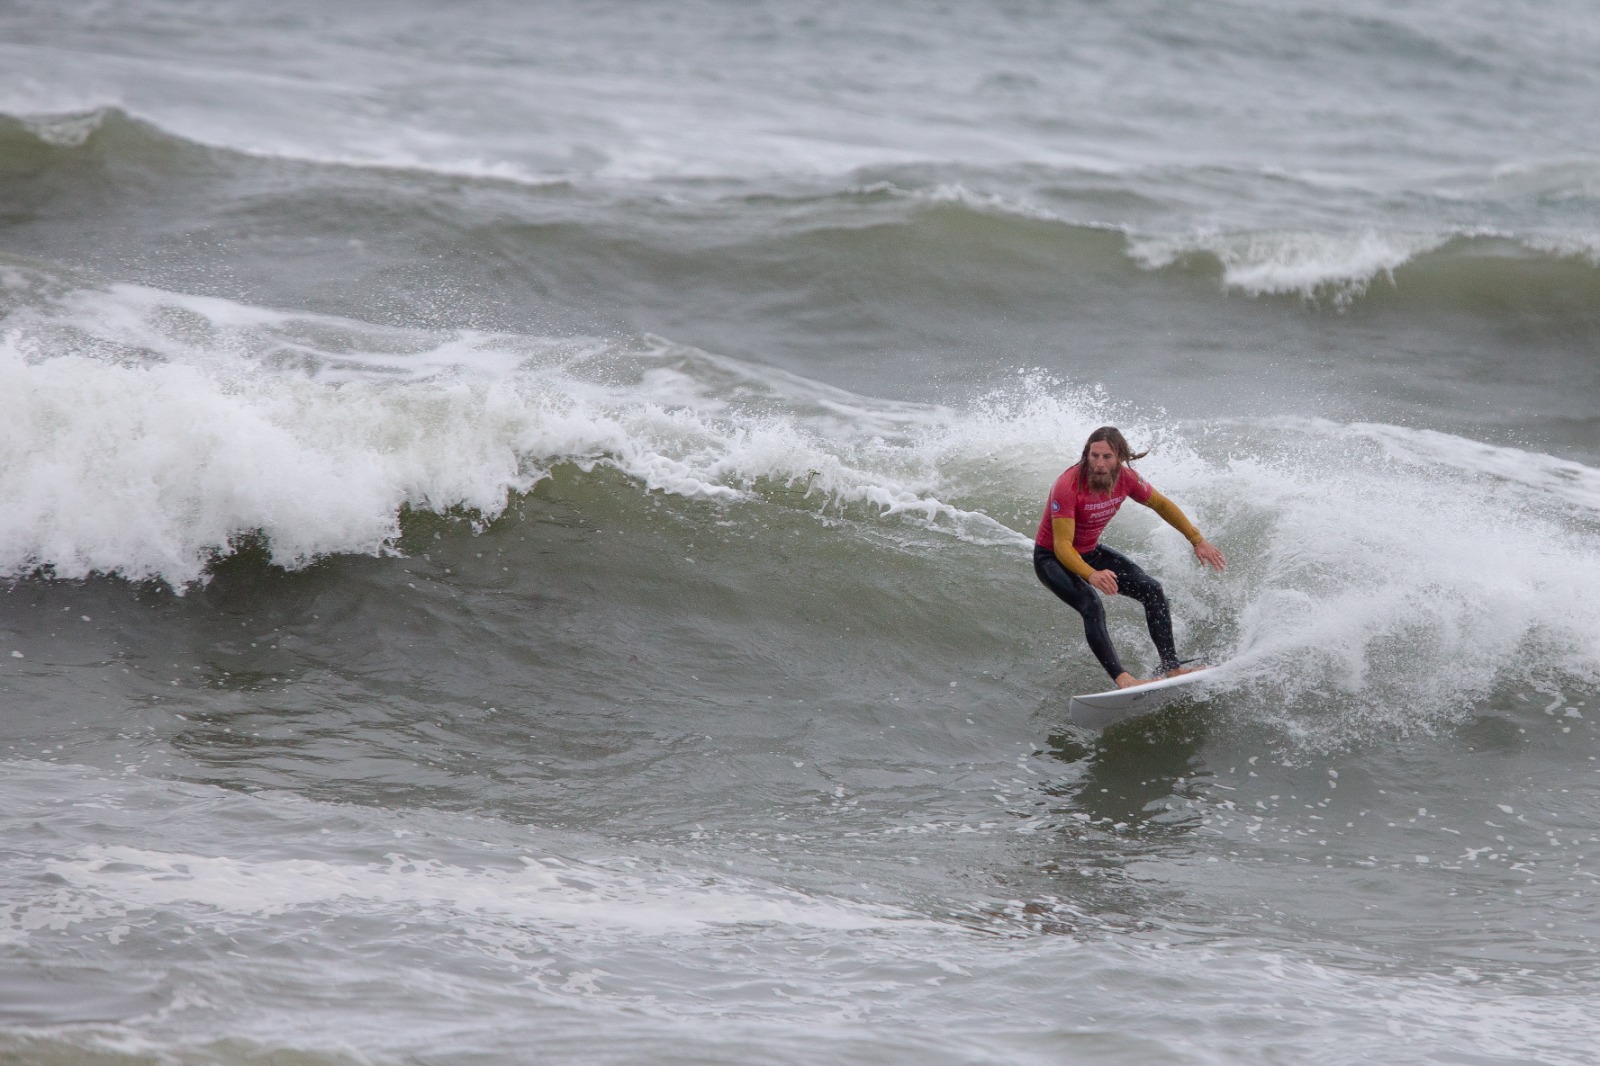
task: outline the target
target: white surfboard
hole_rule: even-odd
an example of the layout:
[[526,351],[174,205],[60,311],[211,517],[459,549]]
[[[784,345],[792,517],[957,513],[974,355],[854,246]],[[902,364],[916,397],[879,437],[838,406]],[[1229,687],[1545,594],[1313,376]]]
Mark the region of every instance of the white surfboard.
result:
[[1215,676],[1216,668],[1209,668],[1128,688],[1073,696],[1069,703],[1069,718],[1074,724],[1088,728],[1101,729],[1125,720],[1154,712],[1182,699],[1199,695],[1194,686],[1199,682]]

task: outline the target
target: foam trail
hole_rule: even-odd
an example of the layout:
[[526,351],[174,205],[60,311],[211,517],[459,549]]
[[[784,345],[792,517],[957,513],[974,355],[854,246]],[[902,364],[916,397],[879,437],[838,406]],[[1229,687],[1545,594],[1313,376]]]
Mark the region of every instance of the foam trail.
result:
[[826,901],[792,891],[719,877],[645,870],[619,872],[594,863],[574,862],[550,856],[524,856],[521,870],[467,868],[393,852],[384,863],[333,862],[311,858],[260,860],[92,844],[45,865],[61,882],[102,901],[81,911],[101,918],[147,910],[221,913],[240,917],[269,918],[291,911],[342,912],[386,908],[417,915],[450,916],[455,921],[511,921],[533,925],[552,924],[599,933],[655,936],[701,934],[721,926],[768,924],[840,931],[882,928],[911,916],[884,909]]
[[[1253,694],[1254,714],[1277,719],[1312,743],[1334,743],[1380,730],[1427,728],[1455,720],[1500,687],[1592,686],[1600,682],[1600,569],[1591,547],[1595,472],[1576,464],[1448,436],[1391,427],[1278,420],[1265,426],[1275,445],[1216,469],[1190,469],[1175,485],[1182,498],[1199,498],[1201,525],[1229,549],[1234,566],[1227,581],[1209,581],[1183,566],[1179,547],[1156,541],[1168,552],[1182,616],[1213,631],[1240,668],[1239,691]],[[1521,475],[1507,493],[1507,474]]]
[[[3,764],[9,783],[34,785],[2,816],[16,852],[0,933],[20,954],[68,943],[83,966],[123,976],[136,986],[155,969],[166,1004],[96,1028],[108,1043],[167,1055],[218,1032],[270,1048],[347,1047],[397,1059],[459,1055],[463,1046],[499,1060],[540,1041],[590,1042],[597,1023],[629,1050],[682,1045],[685,1020],[714,1033],[705,1045],[716,1057],[718,1027],[768,1033],[774,1046],[823,1048],[791,1061],[881,1060],[913,1038],[900,1027],[951,1033],[957,1053],[933,1046],[934,1061],[975,1061],[964,1041],[1001,1018],[1046,1017],[1062,1003],[1059,983],[1039,981],[1040,972],[1073,976],[1072,1008],[1104,1034],[1145,1031],[1139,1050],[1177,1048],[1206,1024],[1271,1031],[1275,1047],[1302,1048],[1309,1062],[1334,1028],[1347,1035],[1352,1062],[1381,1057],[1402,1025],[1413,1043],[1499,1057],[1533,1050],[1551,1061],[1593,1041],[1593,1013],[1577,985],[1539,991],[1465,972],[1423,973],[1328,965],[1303,952],[1250,950],[1210,939],[1173,945],[1148,938],[1038,935],[1025,922],[982,930],[910,910],[812,893],[710,870],[682,853],[579,860],[531,850],[527,825],[428,810],[399,812],[228,790],[57,764],[14,761]],[[1136,992],[1154,971],[1188,988],[1223,982],[1232,998],[1182,997],[1151,1026]],[[996,1062],[1059,1062],[1059,1044],[1040,1048],[996,1030]],[[141,845],[83,843],[85,833],[108,824],[143,834]],[[215,1058],[215,1045],[200,1045],[194,1055]]]

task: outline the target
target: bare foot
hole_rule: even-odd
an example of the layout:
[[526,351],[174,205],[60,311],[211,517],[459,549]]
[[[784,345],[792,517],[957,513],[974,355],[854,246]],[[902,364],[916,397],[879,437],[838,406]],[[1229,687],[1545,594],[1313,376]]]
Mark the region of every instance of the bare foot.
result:
[[1164,678],[1172,678],[1191,673],[1202,671],[1210,667],[1203,665],[1201,666],[1180,666],[1165,673]]
[[1150,683],[1151,679],[1140,679],[1135,677],[1130,673],[1124,671],[1115,679],[1115,683],[1119,689],[1124,689]]

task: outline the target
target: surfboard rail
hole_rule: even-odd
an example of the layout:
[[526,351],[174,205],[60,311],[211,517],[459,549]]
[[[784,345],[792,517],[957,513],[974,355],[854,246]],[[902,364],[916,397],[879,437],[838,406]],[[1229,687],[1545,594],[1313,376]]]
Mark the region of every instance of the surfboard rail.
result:
[[1122,721],[1154,712],[1179,700],[1201,694],[1196,688],[1201,682],[1213,679],[1220,667],[1210,667],[1124,689],[1116,688],[1102,692],[1074,695],[1069,702],[1069,721],[1086,728],[1102,729]]

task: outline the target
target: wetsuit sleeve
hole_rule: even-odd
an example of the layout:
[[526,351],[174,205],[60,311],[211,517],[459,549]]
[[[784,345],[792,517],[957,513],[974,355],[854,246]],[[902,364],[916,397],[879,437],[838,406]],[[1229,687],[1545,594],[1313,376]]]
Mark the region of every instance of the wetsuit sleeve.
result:
[[1192,544],[1197,544],[1204,539],[1198,530],[1175,504],[1158,491],[1153,491],[1145,504],[1156,512],[1161,518],[1178,531]]
[[1095,573],[1094,569],[1086,562],[1073,546],[1075,530],[1075,518],[1055,517],[1052,521],[1052,533],[1054,540],[1054,553],[1058,561],[1071,572],[1087,580]]

